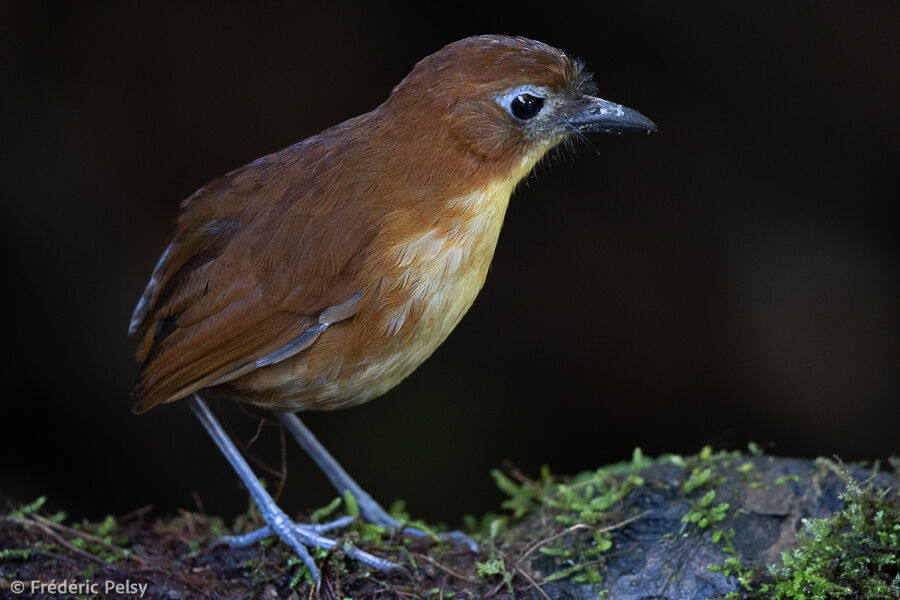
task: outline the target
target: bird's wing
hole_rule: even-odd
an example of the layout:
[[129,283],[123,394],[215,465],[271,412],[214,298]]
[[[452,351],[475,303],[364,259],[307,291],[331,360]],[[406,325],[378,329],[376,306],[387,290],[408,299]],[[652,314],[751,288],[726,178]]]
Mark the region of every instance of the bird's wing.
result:
[[134,390],[135,412],[143,412],[159,404],[180,399],[202,388],[228,381],[261,366],[278,362],[308,347],[329,324],[352,316],[360,306],[362,264],[374,229],[344,199],[316,193],[316,186],[290,170],[300,167],[272,160],[256,162],[204,187],[183,203],[175,234],[160,260],[133,316],[130,331],[139,335],[137,358],[141,366]]

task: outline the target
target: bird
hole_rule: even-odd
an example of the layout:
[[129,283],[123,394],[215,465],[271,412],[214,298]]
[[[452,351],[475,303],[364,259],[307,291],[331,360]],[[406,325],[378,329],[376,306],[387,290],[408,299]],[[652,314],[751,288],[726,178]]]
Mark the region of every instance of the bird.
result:
[[[589,133],[655,132],[656,124],[633,109],[597,97],[595,81],[582,62],[547,44],[523,37],[480,35],[453,42],[419,61],[379,107],[214,179],[181,203],[174,230],[135,309],[128,330],[137,340],[138,373],[132,393],[135,413],[184,399],[235,469],[260,509],[266,527],[225,541],[238,548],[275,534],[297,552],[318,582],[319,572],[308,550],[312,547],[332,548],[337,542],[321,534],[348,523],[345,518],[324,526],[294,523],[270,498],[206,404],[204,397],[223,398],[273,411],[341,493],[353,493],[363,518],[386,527],[403,528],[340,467],[296,416],[297,411],[345,409],[379,397],[410,375],[444,341],[472,305],[487,275],[513,189],[554,146]],[[347,554],[377,569],[395,568],[391,562],[345,544]],[[477,545],[458,531],[447,535],[475,549]],[[404,529],[412,535],[425,535],[412,527]]]

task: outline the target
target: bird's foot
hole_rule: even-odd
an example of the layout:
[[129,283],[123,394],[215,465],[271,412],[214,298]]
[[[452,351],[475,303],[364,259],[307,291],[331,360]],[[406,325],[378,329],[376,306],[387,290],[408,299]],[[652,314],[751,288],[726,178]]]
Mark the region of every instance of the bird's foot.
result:
[[[322,525],[302,525],[293,523],[263,487],[247,463],[206,404],[198,395],[194,394],[186,400],[191,408],[246,486],[267,525],[251,534],[222,538],[216,543],[224,543],[232,547],[245,547],[275,534],[296,552],[307,567],[318,589],[321,580],[319,570],[309,552],[309,547],[331,549],[337,545],[336,541],[319,534],[340,527],[345,526],[352,521],[352,517],[347,517]],[[376,569],[386,571],[403,568],[398,565],[360,550],[348,542],[340,547],[347,555]]]
[[418,528],[406,525],[402,522],[392,517],[378,504],[374,502],[370,505],[360,503],[360,514],[365,521],[384,528],[390,531],[394,531],[415,537],[431,537],[463,544],[474,552],[479,552],[479,545],[467,535],[457,530],[445,533],[428,532]]
[[[276,535],[297,553],[309,570],[317,587],[320,581],[320,573],[308,550],[309,547],[332,549],[338,543],[319,534],[347,526],[355,519],[351,515],[323,524],[300,524],[292,522],[285,513],[276,507],[270,514],[262,513],[267,525],[247,534],[222,537],[217,540],[215,544],[224,544],[234,548],[248,547],[266,538]],[[398,565],[361,550],[349,543],[344,543],[341,548],[347,555],[379,571],[389,571],[403,568]]]
[[479,551],[478,545],[471,538],[459,531],[440,534],[425,531],[419,528],[409,526],[390,516],[379,503],[361,488],[329,453],[294,413],[279,413],[278,417],[297,442],[309,455],[326,475],[341,495],[351,494],[359,510],[359,515],[363,520],[388,530],[402,533],[415,537],[434,537],[463,544],[475,553]]

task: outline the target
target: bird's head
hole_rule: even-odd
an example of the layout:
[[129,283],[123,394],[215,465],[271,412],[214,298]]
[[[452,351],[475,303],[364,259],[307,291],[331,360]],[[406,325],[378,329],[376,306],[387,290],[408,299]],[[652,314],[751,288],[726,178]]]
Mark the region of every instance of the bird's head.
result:
[[571,136],[589,132],[652,132],[657,129],[654,123],[636,111],[596,97],[596,88],[592,78],[579,61],[550,46],[527,38],[485,35],[467,38],[450,44],[419,62],[408,76],[395,88],[386,104],[396,119],[404,121],[424,138],[443,136],[458,143],[465,151],[492,162],[511,162],[530,168],[547,150]]

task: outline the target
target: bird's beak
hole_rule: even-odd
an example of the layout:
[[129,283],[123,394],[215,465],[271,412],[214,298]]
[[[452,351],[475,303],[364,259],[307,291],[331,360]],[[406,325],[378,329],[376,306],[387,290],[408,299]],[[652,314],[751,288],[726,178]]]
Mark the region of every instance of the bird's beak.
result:
[[641,132],[652,133],[657,131],[657,127],[651,120],[634,110],[612,102],[591,96],[586,96],[583,103],[579,103],[579,109],[572,116],[567,119],[568,123],[580,131],[589,132],[617,133],[628,132]]

